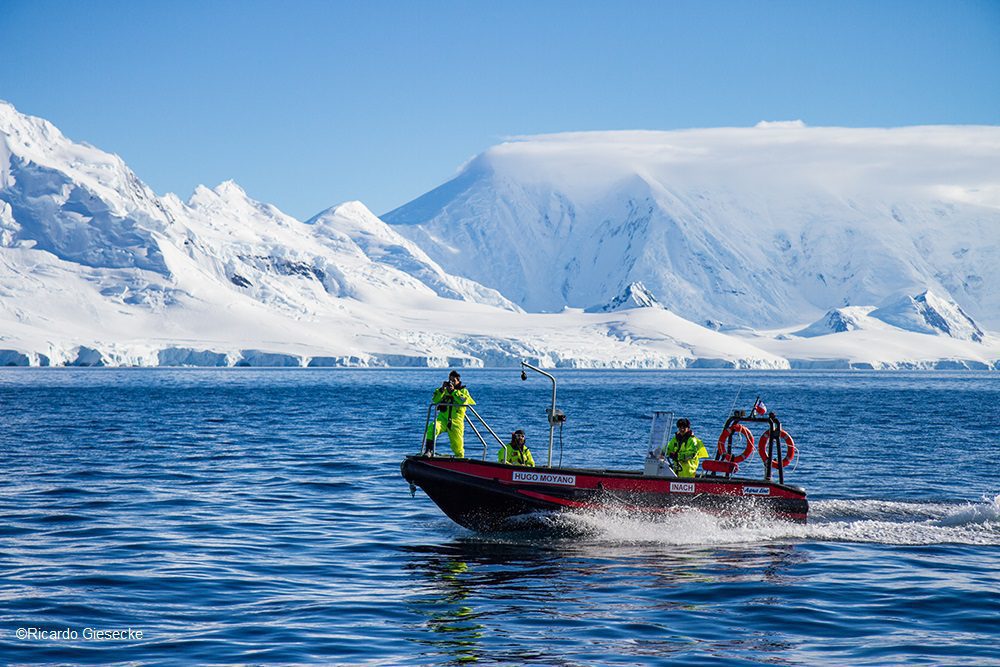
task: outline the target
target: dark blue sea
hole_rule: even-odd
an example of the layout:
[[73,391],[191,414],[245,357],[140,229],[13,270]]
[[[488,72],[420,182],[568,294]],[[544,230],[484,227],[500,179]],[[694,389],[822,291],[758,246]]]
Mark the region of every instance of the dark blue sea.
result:
[[[559,372],[558,402],[568,415],[561,454],[565,465],[640,468],[654,408],[689,415],[696,433],[713,444],[732,406],[748,409],[758,395],[778,414],[802,452],[787,481],[808,488],[811,522],[799,525],[746,516],[726,520],[693,512],[652,520],[640,516],[586,514],[553,518],[550,528],[486,535],[453,525],[420,490],[412,497],[398,470],[402,457],[419,449],[428,400],[446,371],[250,370],[12,370],[0,372],[0,664],[257,664],[440,665],[461,663],[566,665],[751,664],[788,665],[1000,665],[1000,376],[994,373],[804,372]],[[502,435],[522,426],[538,461],[546,460],[548,381],[534,374],[522,383],[516,370],[464,370],[463,375],[483,415]],[[481,455],[482,447],[467,429],[468,453]]]

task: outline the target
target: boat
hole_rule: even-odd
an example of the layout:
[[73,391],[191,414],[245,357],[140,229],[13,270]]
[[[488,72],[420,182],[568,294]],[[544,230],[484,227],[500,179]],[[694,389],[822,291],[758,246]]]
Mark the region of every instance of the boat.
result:
[[[552,405],[547,410],[549,425],[549,453],[547,466],[529,467],[497,463],[486,460],[488,448],[486,439],[466,414],[466,418],[483,446],[482,460],[435,455],[433,442],[419,454],[406,456],[401,463],[401,474],[410,485],[411,494],[419,487],[453,522],[476,531],[502,530],[517,526],[520,518],[550,512],[624,512],[654,515],[695,509],[713,514],[757,517],[761,521],[778,520],[807,522],[808,504],[805,489],[784,482],[785,470],[795,456],[795,445],[774,412],[761,411],[759,398],[750,412],[735,410],[726,421],[713,460],[704,459],[696,477],[680,478],[657,454],[671,435],[673,412],[654,411],[649,447],[644,468],[636,470],[598,469],[552,466],[553,431],[567,420],[564,413],[556,408],[556,381],[553,376],[523,361],[521,379],[526,379],[525,368],[547,376],[552,382]],[[739,477],[739,464],[752,457],[755,449],[765,465],[763,478]],[[465,406],[501,447],[504,443],[472,406]],[[747,424],[766,424],[766,429],[756,443]],[[733,453],[734,441],[747,443],[742,452]],[[428,424],[438,404],[428,405]]]

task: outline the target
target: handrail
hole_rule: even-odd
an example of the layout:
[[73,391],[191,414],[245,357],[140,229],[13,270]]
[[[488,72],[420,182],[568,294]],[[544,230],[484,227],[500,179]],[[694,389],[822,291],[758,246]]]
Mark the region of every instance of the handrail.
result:
[[[729,430],[730,434],[727,445],[726,458],[732,457],[732,440],[735,433],[731,427],[741,422],[762,423],[768,424],[768,439],[767,456],[764,462],[765,469],[764,476],[766,481],[770,481],[772,476],[772,464],[776,456],[778,461],[782,461],[782,444],[780,439],[781,423],[773,411],[764,416],[747,415],[741,411],[734,411],[733,415],[728,418],[723,430]],[[778,473],[779,483],[783,485],[783,466],[778,466]],[[722,453],[717,451],[715,460],[720,460]],[[777,453],[774,452],[777,446]]]
[[469,425],[472,429],[476,436],[480,441],[483,445],[483,451],[482,460],[485,461],[488,447],[487,443],[478,430],[475,425],[470,418],[466,414],[464,418]]
[[[493,430],[488,424],[471,405],[467,405],[468,408],[477,418],[496,440],[501,447],[506,444],[502,440]],[[471,419],[470,422],[471,425]]]
[[552,402],[548,417],[549,427],[548,467],[552,467],[553,442],[554,436],[555,421],[557,412],[556,407],[556,380],[554,376],[535,366],[524,361],[521,361],[522,372],[521,373],[521,379],[526,381],[526,375],[522,368],[527,368],[540,374],[548,378],[552,383]]
[[[425,454],[434,455],[434,445],[436,442],[436,435],[432,440],[432,444],[429,453],[426,448],[427,431],[431,423],[433,414],[438,406],[467,408],[479,421],[498,443],[502,448],[505,444],[480,414],[475,409],[472,404],[456,403],[435,403],[433,402],[428,405],[427,415],[421,441],[421,451]],[[482,460],[485,461],[488,449],[487,443],[480,433],[471,419],[465,414],[465,421],[469,423],[477,437],[483,445],[483,453]]]

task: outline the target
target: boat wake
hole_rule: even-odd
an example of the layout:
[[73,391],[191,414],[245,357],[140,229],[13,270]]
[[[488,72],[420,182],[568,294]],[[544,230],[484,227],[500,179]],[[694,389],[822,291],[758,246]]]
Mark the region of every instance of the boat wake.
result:
[[655,543],[680,545],[737,544],[800,541],[850,542],[901,545],[957,544],[1000,546],[1000,495],[975,503],[925,503],[872,500],[820,500],[811,502],[809,523],[802,524],[770,519],[763,523],[757,516],[716,516],[690,508],[659,517],[627,510],[613,510],[596,512],[540,513],[518,517],[508,527],[513,530],[531,530],[554,531],[559,534],[620,543]]

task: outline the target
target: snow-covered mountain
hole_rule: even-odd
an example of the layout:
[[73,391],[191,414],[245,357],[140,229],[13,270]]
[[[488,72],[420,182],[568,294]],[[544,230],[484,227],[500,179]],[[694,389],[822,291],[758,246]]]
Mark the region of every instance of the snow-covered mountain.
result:
[[608,303],[588,308],[585,312],[611,312],[625,310],[633,308],[662,308],[658,301],[641,282],[628,284],[623,291]]
[[958,303],[964,311],[988,327],[1000,327],[1000,127],[944,126],[889,129],[810,128],[798,123],[763,123],[757,127],[660,132],[594,132],[525,137],[492,148],[469,162],[455,179],[382,217],[448,270],[494,288],[529,311],[550,311],[608,303],[629,284],[641,281],[658,302],[692,320],[758,327],[789,325],[814,319],[832,308],[877,304],[896,293],[915,294],[929,289]]
[[347,243],[358,248],[374,263],[394,268],[417,279],[441,297],[488,304],[508,310],[522,310],[493,289],[486,288],[471,280],[447,274],[419,248],[376,217],[361,202],[349,202],[328,209],[310,219],[307,224],[314,226],[324,239],[346,237]]
[[[892,296],[879,306],[852,306],[833,309],[817,321],[797,331],[739,332],[739,336],[789,360],[792,367],[935,368],[994,368],[998,340],[987,334],[954,302],[926,291],[913,296],[902,294]],[[931,349],[935,358],[929,359]]]
[[[563,307],[553,314],[525,312],[508,294],[447,270],[413,238],[416,227],[388,226],[359,202],[340,204],[303,223],[253,198],[232,182],[197,188],[189,200],[155,194],[118,157],[68,139],[47,121],[18,113],[11,105],[0,102],[0,365],[190,365],[503,366],[526,358],[544,366],[650,368],[714,367],[785,368],[796,365],[862,365],[882,367],[1000,366],[1000,344],[941,290],[888,301],[864,311],[864,345],[834,333],[807,338],[788,329],[769,331],[693,324],[699,309],[683,310],[669,293],[673,311],[662,307],[663,294],[632,280],[586,304],[593,312]],[[966,235],[969,261],[978,256],[977,237]],[[513,234],[529,232],[531,219],[513,221]],[[587,267],[588,281],[599,281],[604,265]],[[533,278],[544,279],[547,271],[528,262]],[[480,253],[486,265],[504,261]],[[611,239],[632,233],[608,230]],[[903,339],[903,352],[891,347]]]
[[19,114],[9,103],[0,105],[0,364],[163,365],[504,365],[526,357],[544,365],[646,367],[716,366],[788,367],[784,360],[747,344],[701,328],[664,311],[652,317],[630,313],[527,315],[495,290],[447,273],[417,247],[354,201],[331,208],[305,223],[253,199],[232,181],[211,189],[200,186],[186,202],[171,194],[159,198],[117,157],[69,140],[47,121]]
[[903,294],[892,297],[868,315],[905,330],[936,335],[945,335],[961,340],[968,340],[981,343],[984,339],[984,333],[977,324],[952,300],[940,297],[927,290],[915,296]]
[[798,336],[811,337],[864,329],[887,329],[886,325],[906,331],[941,336],[946,336],[956,339],[983,343],[985,335],[976,322],[971,318],[953,301],[937,296],[928,290],[913,296],[902,294],[892,296],[880,306],[858,306],[833,309],[823,317],[802,330],[793,333]]
[[[306,224],[252,199],[236,184],[228,181],[213,189],[199,187],[186,203],[173,195],[158,197],[117,157],[67,139],[49,122],[20,114],[9,103],[0,105],[0,283],[4,290],[0,304],[6,327],[4,338],[18,340],[35,359],[50,358],[53,363],[77,360],[83,348],[105,350],[103,363],[149,363],[162,347],[155,340],[193,341],[229,351],[214,358],[225,364],[242,357],[232,350],[269,341],[270,347],[330,350],[334,361],[355,359],[359,364],[376,352],[387,359],[436,353],[398,342],[406,336],[369,333],[384,328],[382,306],[405,303],[414,308],[444,300],[489,305],[510,313],[520,310],[495,291],[448,274],[356,201],[329,210]],[[375,340],[358,344],[365,334]]]
[[868,315],[877,308],[873,306],[849,306],[830,310],[820,319],[793,334],[797,336],[809,338],[862,329],[870,326],[867,319]]

